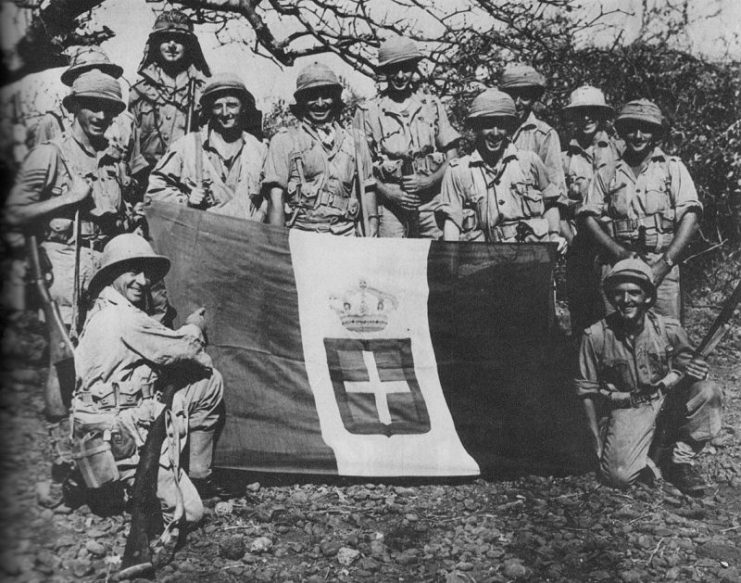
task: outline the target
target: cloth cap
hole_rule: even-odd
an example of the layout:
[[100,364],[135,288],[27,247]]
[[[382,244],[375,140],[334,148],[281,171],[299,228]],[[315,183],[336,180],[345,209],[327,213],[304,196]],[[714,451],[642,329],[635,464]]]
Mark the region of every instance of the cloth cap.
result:
[[187,15],[178,10],[170,10],[161,13],[156,19],[152,31],[150,35],[169,33],[179,33],[189,35],[193,35],[193,25]]
[[626,103],[620,111],[615,121],[616,129],[620,130],[620,126],[625,122],[630,121],[641,121],[657,127],[663,132],[664,128],[665,120],[660,108],[656,104],[649,100],[645,99],[638,99]]
[[503,73],[499,85],[500,89],[510,89],[530,87],[535,87],[545,90],[545,77],[529,65],[513,65],[506,68]]
[[606,102],[603,92],[598,88],[588,85],[584,85],[574,90],[570,95],[568,104],[564,108],[564,112],[572,112],[576,109],[581,108],[590,108],[602,110],[605,115],[612,115],[614,111]]
[[403,37],[393,37],[386,40],[380,45],[378,53],[378,68],[382,68],[394,64],[409,61],[417,61],[422,60],[423,56],[417,45],[410,39]]
[[139,235],[132,233],[118,235],[110,240],[103,250],[100,267],[91,279],[89,287],[91,297],[96,297],[101,289],[112,282],[111,278],[121,266],[130,263],[132,267],[142,268],[146,269],[151,273],[152,281],[158,281],[166,275],[170,267],[170,260],[166,257],[156,254],[148,241]]
[[115,78],[96,69],[92,69],[79,75],[74,81],[72,85],[71,93],[63,99],[63,104],[65,108],[70,109],[72,104],[76,99],[83,98],[89,98],[109,101],[116,105],[116,114],[120,113],[126,109],[126,104],[123,100],[119,81]]
[[72,86],[73,82],[80,74],[93,69],[99,70],[115,78],[120,78],[123,72],[123,67],[111,62],[106,54],[100,48],[94,47],[91,47],[78,51],[73,58],[69,67],[61,74],[61,81],[68,86]]
[[238,94],[243,106],[247,108],[255,108],[255,97],[249,92],[239,76],[233,73],[218,73],[211,78],[203,91],[201,98],[201,107],[204,108],[208,102],[215,98],[218,93],[225,92],[230,92]]
[[471,104],[467,118],[470,119],[490,117],[501,117],[505,116],[514,118],[516,115],[516,107],[512,98],[507,94],[496,89],[487,89],[476,97]]
[[603,288],[607,296],[608,300],[612,302],[611,295],[612,290],[619,284],[627,282],[634,283],[640,286],[649,297],[649,306],[653,305],[656,300],[656,287],[653,280],[653,274],[650,267],[643,261],[637,258],[627,258],[616,263],[606,277],[603,283]]
[[318,87],[331,87],[341,94],[342,86],[334,72],[327,66],[318,62],[314,62],[303,69],[298,73],[294,97],[298,102],[299,96],[304,91]]

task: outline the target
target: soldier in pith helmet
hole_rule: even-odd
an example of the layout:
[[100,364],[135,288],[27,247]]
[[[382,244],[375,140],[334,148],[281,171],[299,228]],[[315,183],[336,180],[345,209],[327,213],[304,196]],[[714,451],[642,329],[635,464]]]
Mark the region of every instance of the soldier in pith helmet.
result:
[[616,118],[615,127],[626,146],[616,165],[608,165],[596,171],[592,185],[577,211],[577,215],[584,230],[588,232],[599,248],[604,274],[617,261],[637,254],[649,263],[658,292],[656,311],[679,320],[681,315],[681,298],[679,261],[697,229],[703,208],[689,172],[679,158],[665,154],[659,146],[666,125],[662,110],[654,103],[644,98],[626,103]]
[[379,48],[377,72],[386,82],[386,88],[380,95],[360,105],[356,114],[354,125],[365,133],[373,157],[379,202],[380,225],[379,234],[383,237],[417,237],[440,239],[442,232],[435,214],[440,205],[439,195],[441,182],[449,161],[457,156],[457,145],[460,135],[451,125],[444,107],[437,97],[421,90],[419,86],[418,62],[424,57],[415,42],[404,37],[395,37],[383,42]]
[[[361,180],[367,190],[363,195],[371,195],[374,201],[372,166],[367,146],[357,133],[343,128],[338,121],[342,106],[342,87],[333,71],[323,64],[313,62],[298,73],[293,111],[300,123],[299,127],[281,129],[271,140],[265,165],[263,185],[269,192],[269,223],[307,231],[344,236],[355,236],[362,203],[358,196],[357,181]],[[377,231],[377,211],[370,215],[371,236]],[[358,168],[364,173],[358,177]]]
[[506,93],[489,88],[474,99],[466,121],[475,133],[475,149],[473,153],[451,162],[443,180],[441,195],[443,204],[440,210],[445,214],[444,237],[448,241],[467,240],[514,243],[519,242],[556,242],[562,250],[566,244],[559,234],[560,208],[566,201],[550,185],[544,164],[535,153],[517,148],[510,140],[517,124],[515,103]]

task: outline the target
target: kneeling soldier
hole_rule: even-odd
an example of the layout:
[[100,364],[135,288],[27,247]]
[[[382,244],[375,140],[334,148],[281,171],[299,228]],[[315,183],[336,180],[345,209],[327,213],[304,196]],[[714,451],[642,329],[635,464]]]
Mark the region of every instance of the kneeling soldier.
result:
[[75,352],[77,383],[72,405],[75,436],[81,443],[91,439],[109,440],[120,479],[131,485],[149,426],[165,407],[151,389],[158,376],[171,366],[190,371],[186,386],[176,393],[172,405],[172,442],[189,443],[189,477],[179,467],[179,453],[163,447],[158,474],[157,495],[161,504],[165,525],[173,520],[178,501],[182,498],[184,517],[189,522],[199,522],[204,512],[199,494],[212,496],[211,465],[215,431],[223,418],[223,382],[210,357],[204,350],[204,317],[202,308],[190,315],[185,325],[175,331],[167,328],[148,316],[141,308],[152,283],[161,279],[169,269],[170,261],[164,256],[156,255],[146,240],[136,234],[125,234],[112,239],[105,249],[101,266],[91,281],[91,290],[96,296]]
[[[507,94],[490,88],[477,96],[472,103],[467,121],[475,132],[475,151],[470,155],[451,161],[443,180],[441,194],[443,205],[440,210],[446,217],[444,225],[444,239],[448,241],[527,242],[556,241],[562,249],[566,241],[559,236],[560,218],[559,206],[565,202],[565,197],[554,189],[550,189],[545,166],[536,153],[518,149],[509,140],[516,125],[515,104]],[[547,192],[555,193],[555,198],[546,197]]]
[[[656,289],[651,268],[641,260],[631,258],[617,262],[604,281],[604,291],[616,312],[587,329],[582,339],[579,360],[579,374],[575,382],[578,394],[582,397],[602,478],[611,485],[623,488],[633,483],[645,468],[654,469],[656,463],[663,469],[664,477],[685,494],[701,495],[706,485],[692,462],[697,453],[719,432],[721,425],[722,394],[717,385],[707,379],[710,367],[703,359],[692,356],[686,333],[677,320],[659,315],[650,309],[656,301]],[[683,373],[684,379],[666,395],[661,382],[671,370]]]

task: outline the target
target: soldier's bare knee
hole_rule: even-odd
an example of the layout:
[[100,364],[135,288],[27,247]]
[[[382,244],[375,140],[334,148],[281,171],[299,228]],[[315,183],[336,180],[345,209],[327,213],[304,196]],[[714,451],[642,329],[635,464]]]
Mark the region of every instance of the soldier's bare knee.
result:
[[627,489],[635,480],[637,476],[635,472],[631,471],[627,466],[619,465],[602,465],[600,469],[600,475],[603,481],[609,486],[620,489]]

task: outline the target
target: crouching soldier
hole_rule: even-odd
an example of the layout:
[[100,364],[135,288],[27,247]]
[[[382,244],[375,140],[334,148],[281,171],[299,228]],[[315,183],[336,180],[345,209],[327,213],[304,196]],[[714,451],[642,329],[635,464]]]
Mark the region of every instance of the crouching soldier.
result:
[[[556,241],[561,249],[565,247],[565,240],[559,236],[560,212],[559,207],[566,199],[555,189],[550,189],[545,165],[535,153],[518,149],[510,140],[516,125],[516,112],[514,100],[506,94],[494,89],[488,89],[475,98],[471,105],[467,120],[475,134],[475,151],[469,155],[451,162],[443,180],[441,193],[443,205],[441,211],[446,217],[444,225],[444,239],[448,241],[527,242]],[[556,196],[546,197],[549,192]]]
[[[211,466],[215,432],[223,419],[223,380],[204,349],[204,316],[202,308],[190,315],[185,325],[176,330],[168,329],[141,310],[150,286],[165,275],[171,264],[166,257],[155,254],[146,240],[136,234],[124,234],[112,239],[103,253],[102,264],[90,283],[95,298],[75,352],[77,385],[72,404],[74,431],[82,456],[96,450],[84,444],[95,439],[105,450],[105,440],[109,443],[112,456],[107,466],[108,474],[101,476],[84,468],[84,457],[79,465],[88,486],[95,487],[117,476],[126,484],[131,486],[150,424],[156,419],[165,406],[153,391],[157,378],[168,370],[188,371],[187,384],[175,394],[171,408],[170,447],[162,447],[156,493],[161,505],[165,525],[180,517],[190,522],[198,522],[204,513],[200,496],[211,496],[217,488],[212,479]],[[180,453],[172,444],[185,445],[186,439],[189,447],[189,476],[179,466]],[[182,509],[183,516],[176,516],[175,509]],[[107,468],[104,464],[97,467],[98,472]]]
[[[372,173],[372,163],[366,142],[355,133],[344,129],[338,122],[342,106],[342,87],[334,73],[326,66],[314,62],[299,72],[296,85],[294,113],[301,123],[297,128],[282,129],[271,140],[265,165],[263,185],[269,192],[268,218],[270,223],[308,231],[343,236],[355,236],[361,206],[367,210],[365,220],[370,224],[365,236],[374,235],[378,232],[378,217]],[[358,198],[358,190],[367,198],[367,206]],[[360,181],[364,188],[358,189],[356,181]]]
[[[686,334],[677,320],[659,315],[650,309],[657,299],[652,269],[640,259],[630,258],[616,263],[604,281],[604,290],[615,312],[586,330],[581,341],[578,376],[575,382],[577,392],[583,400],[601,476],[607,483],[620,488],[628,487],[647,469],[649,478],[657,465],[665,478],[686,494],[701,495],[706,485],[693,462],[694,457],[721,429],[722,395],[718,385],[708,380],[709,366],[703,359],[693,356]],[[670,371],[682,373],[685,377],[666,394],[662,382]]]
[[192,132],[174,143],[151,174],[147,194],[154,200],[170,201],[217,213],[260,222],[265,219],[267,203],[261,195],[261,174],[266,155],[266,147],[256,137],[243,130],[254,125],[254,120],[260,117],[254,98],[239,78],[232,74],[220,74],[213,77],[205,89],[201,99],[201,112],[209,122],[198,131]]

